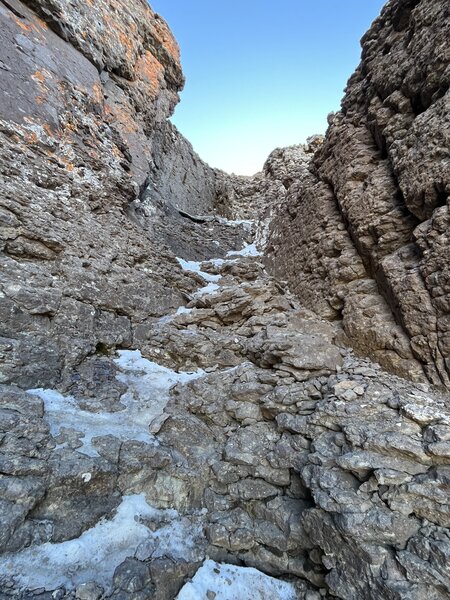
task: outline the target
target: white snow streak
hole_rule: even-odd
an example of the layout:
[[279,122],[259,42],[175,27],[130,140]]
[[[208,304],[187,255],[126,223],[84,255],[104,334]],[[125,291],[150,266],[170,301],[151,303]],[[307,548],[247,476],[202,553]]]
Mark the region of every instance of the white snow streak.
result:
[[[178,261],[183,270],[197,273],[204,279],[209,282],[216,282],[220,280],[221,276],[212,274],[201,270],[201,262],[193,261],[187,261],[178,257],[177,256],[177,261]],[[207,260],[203,262],[208,262]]]
[[77,451],[92,457],[99,455],[92,443],[95,437],[111,435],[123,441],[134,440],[149,443],[155,443],[155,438],[149,433],[149,425],[162,414],[169,398],[169,390],[175,383],[184,383],[205,375],[201,369],[194,373],[176,372],[143,358],[139,350],[132,351],[124,350],[118,352],[119,356],[115,361],[120,370],[117,378],[127,386],[127,391],[121,396],[121,402],[126,408],[118,412],[93,412],[81,409],[76,399],[71,396],[64,396],[57,391],[41,388],[28,391],[32,394],[38,396],[44,401],[45,418],[49,424],[53,436],[58,436],[66,428],[80,433],[82,445]]
[[255,257],[262,256],[262,254],[257,248],[254,242],[251,244],[247,244],[244,248],[239,251],[229,251],[226,256],[229,257],[236,256],[251,257]]
[[[295,600],[297,596],[294,586],[286,582],[280,581],[268,576],[253,568],[248,568],[216,563],[208,559],[197,572],[193,579],[182,588],[178,595],[176,600],[205,600],[211,596],[216,600]],[[207,595],[208,591],[212,593]]]
[[218,290],[219,289],[219,285],[214,283],[208,283],[207,285],[199,289],[193,296],[194,298],[198,298],[203,296],[206,295],[212,294]]
[[[0,558],[0,573],[14,576],[17,586],[31,590],[41,588],[51,590],[64,586],[69,589],[86,582],[95,581],[105,588],[110,589],[113,574],[117,566],[127,558],[136,554],[148,558],[149,554],[144,550],[151,547],[151,555],[155,557],[166,555],[180,559],[186,556],[195,561],[198,557],[195,552],[196,536],[200,535],[200,526],[192,526],[191,521],[179,517],[176,510],[158,510],[148,505],[143,494],[123,497],[114,517],[110,520],[102,520],[78,538],[60,543],[45,543],[41,545],[28,548],[14,555],[5,555]],[[153,521],[160,527],[153,532],[140,519]]]

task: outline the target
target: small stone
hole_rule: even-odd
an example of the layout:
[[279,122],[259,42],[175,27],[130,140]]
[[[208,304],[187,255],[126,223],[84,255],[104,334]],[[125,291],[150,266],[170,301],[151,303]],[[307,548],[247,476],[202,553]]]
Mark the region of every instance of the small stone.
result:
[[339,397],[348,390],[351,390],[356,387],[356,385],[354,381],[348,380],[343,380],[333,386],[333,393],[338,397]]
[[89,582],[79,585],[76,589],[76,598],[79,600],[98,600],[102,596],[103,592],[103,588],[94,582]]
[[350,402],[356,400],[357,396],[358,397],[354,390],[347,390],[339,396],[340,399],[346,401]]
[[[123,591],[130,593],[141,592],[150,581],[150,575],[148,565],[133,558],[128,558],[115,569],[113,580],[114,586]],[[89,598],[84,598],[81,600],[98,600],[97,598],[93,599]]]
[[433,455],[446,458],[450,458],[450,442],[446,441],[447,442],[438,442],[428,445],[428,449]]
[[278,495],[280,492],[279,488],[272,485],[261,479],[245,479],[235,484],[229,485],[229,493],[231,497],[243,500],[262,499],[273,497]]
[[373,471],[377,480],[380,485],[399,485],[410,482],[412,480],[412,476],[406,473],[398,471],[391,469],[381,469]]
[[402,407],[402,413],[407,417],[415,421],[421,425],[428,425],[438,420],[445,416],[433,407],[425,406],[421,406],[416,404],[410,403]]
[[319,592],[313,591],[307,591],[305,595],[305,600],[319,600],[321,599],[321,595]]

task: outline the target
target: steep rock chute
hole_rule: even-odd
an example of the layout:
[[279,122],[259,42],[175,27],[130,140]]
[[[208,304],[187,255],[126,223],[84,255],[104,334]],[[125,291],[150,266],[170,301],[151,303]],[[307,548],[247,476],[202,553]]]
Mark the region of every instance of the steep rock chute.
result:
[[443,1],[390,2],[363,41],[362,64],[350,81],[342,112],[332,117],[326,138],[312,137],[307,144],[274,151],[259,175],[241,178],[210,169],[168,120],[183,84],[178,47],[166,23],[143,1],[0,0],[0,264],[0,595],[2,599],[129,600],[186,598],[312,600],[339,598],[343,600],[445,600],[450,592],[450,506],[449,502],[450,422],[448,398],[429,383],[447,384],[446,326],[448,222],[448,12]]

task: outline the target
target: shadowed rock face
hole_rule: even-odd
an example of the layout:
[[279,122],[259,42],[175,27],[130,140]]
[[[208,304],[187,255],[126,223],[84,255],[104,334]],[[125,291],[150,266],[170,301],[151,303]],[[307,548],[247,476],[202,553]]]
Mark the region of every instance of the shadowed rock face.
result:
[[387,367],[401,374],[420,378],[421,370],[434,383],[448,386],[450,369],[449,322],[449,269],[448,262],[450,170],[448,151],[450,140],[449,49],[450,16],[448,2],[436,0],[389,2],[362,41],[363,50],[361,64],[349,81],[341,112],[330,117],[330,126],[323,145],[314,159],[303,182],[290,188],[285,204],[272,229],[270,254],[275,272],[287,279],[300,298],[327,318],[341,319],[347,339],[358,351],[370,355]]

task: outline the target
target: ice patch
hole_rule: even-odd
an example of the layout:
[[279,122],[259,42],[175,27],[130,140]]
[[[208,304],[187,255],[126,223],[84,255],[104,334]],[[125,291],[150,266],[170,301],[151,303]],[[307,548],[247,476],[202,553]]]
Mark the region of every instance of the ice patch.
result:
[[272,578],[253,568],[240,567],[217,563],[208,559],[197,572],[193,579],[184,586],[179,593],[176,600],[203,600],[213,596],[215,600],[295,600],[297,596],[294,585]]
[[206,374],[201,368],[194,372],[177,372],[175,371],[143,358],[139,350],[120,350],[118,353],[119,357],[114,361],[122,372],[117,375],[117,379],[128,385],[128,391],[121,397],[121,401],[137,404],[138,407],[144,402],[148,402],[155,407],[155,396],[157,392],[162,396],[167,396],[169,391],[172,386],[178,383],[184,384],[193,379],[196,379]]
[[143,358],[140,351],[118,351],[119,357],[114,360],[121,372],[117,374],[117,379],[127,385],[127,391],[121,396],[121,401],[125,406],[124,410],[117,412],[92,412],[81,409],[76,399],[70,396],[64,396],[57,391],[40,388],[27,391],[41,398],[44,402],[45,412],[44,416],[50,427],[51,434],[57,437],[63,427],[82,433],[81,446],[77,451],[92,457],[99,456],[92,443],[93,439],[100,436],[112,435],[123,441],[134,440],[149,443],[156,443],[155,437],[149,433],[149,425],[162,414],[169,398],[169,389],[177,383],[184,383],[205,375],[204,371],[200,369],[194,373],[176,372]]
[[206,542],[204,531],[204,522],[199,518],[194,518],[180,517],[176,510],[161,510],[157,513],[161,515],[159,518],[167,522],[153,533],[150,537],[139,545],[134,556],[140,560],[147,560],[150,558],[170,557],[174,559],[179,559],[190,562],[200,562],[204,557],[204,549]]
[[212,274],[206,272],[201,270],[201,262],[193,261],[187,261],[178,257],[177,256],[177,261],[178,261],[183,270],[197,273],[204,279],[209,282],[216,282],[220,280],[221,276]]
[[253,227],[255,225],[255,221],[253,220],[229,220],[225,218],[221,217],[215,217],[218,222],[227,226],[234,226],[232,227],[240,226],[244,227],[245,230],[250,231]]
[[166,324],[170,322],[174,319],[175,315],[176,314],[168,314],[170,315],[166,315],[163,317],[159,318],[157,322],[159,324],[157,325],[162,325]]
[[[158,557],[166,554],[175,558],[182,558],[187,555],[195,560],[199,560],[195,553],[200,527],[195,526],[186,518],[180,518],[175,510],[158,510],[148,505],[143,494],[124,496],[112,520],[103,519],[92,528],[86,531],[78,538],[60,543],[45,543],[41,545],[28,548],[14,555],[5,555],[0,558],[0,573],[14,577],[17,587],[30,590],[41,588],[51,590],[64,586],[69,589],[86,582],[95,581],[105,588],[110,589],[114,571],[127,557],[134,556],[139,546],[148,547],[151,542],[152,556]],[[145,520],[159,523],[169,521],[154,532],[145,525]]]
[[215,283],[209,283],[209,284],[199,289],[193,296],[195,298],[199,298],[205,295],[213,294],[213,293],[219,289],[219,286]]
[[184,306],[180,306],[177,310],[175,314],[178,315],[183,314],[187,314],[191,313],[193,309],[192,308],[188,308]]
[[244,248],[239,251],[229,251],[226,256],[234,256],[253,257],[262,256],[261,252],[257,250],[255,243],[251,243],[253,244],[247,244]]

